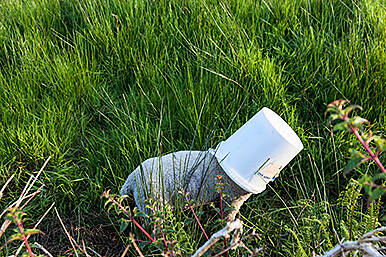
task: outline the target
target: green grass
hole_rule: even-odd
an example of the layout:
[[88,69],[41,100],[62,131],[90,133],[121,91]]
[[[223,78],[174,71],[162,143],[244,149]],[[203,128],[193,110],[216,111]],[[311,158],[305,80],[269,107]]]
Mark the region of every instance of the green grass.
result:
[[[265,192],[251,198],[241,212],[259,232],[263,240],[256,243],[264,249],[264,255],[288,256],[296,253],[297,241],[291,232],[301,234],[297,218],[308,213],[299,211],[298,199],[311,199],[315,203],[334,202],[348,181],[340,173],[347,159],[350,137],[346,134],[331,135],[324,114],[327,103],[342,97],[364,107],[361,116],[368,118],[374,126],[373,130],[384,134],[386,113],[385,109],[386,61],[386,9],[384,1],[369,0],[287,1],[276,0],[268,1],[129,1],[109,0],[89,1],[67,0],[5,0],[0,3],[0,180],[3,184],[13,172],[17,176],[7,193],[7,200],[16,198],[30,174],[37,170],[48,156],[53,157],[40,181],[46,185],[45,190],[27,209],[32,217],[39,217],[53,200],[64,217],[74,217],[91,226],[109,222],[100,197],[103,191],[110,188],[117,193],[127,176],[143,159],[183,149],[205,149],[216,144],[236,130],[262,107],[267,106],[281,115],[301,137],[305,148],[282,172],[280,178]],[[317,216],[329,212],[327,207],[321,209]],[[0,206],[5,207],[4,198]]]

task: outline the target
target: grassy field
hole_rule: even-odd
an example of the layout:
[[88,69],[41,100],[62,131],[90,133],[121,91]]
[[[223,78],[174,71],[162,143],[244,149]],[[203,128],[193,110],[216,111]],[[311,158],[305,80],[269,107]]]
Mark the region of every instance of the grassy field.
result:
[[[129,173],[145,158],[185,149],[207,149],[227,137],[265,105],[282,116],[300,136],[305,148],[267,191],[249,199],[241,211],[248,229],[256,228],[262,239],[253,243],[264,248],[262,256],[300,256],[328,249],[321,224],[327,216],[340,225],[334,206],[340,193],[348,183],[349,178],[344,178],[341,171],[349,156],[348,148],[360,146],[347,133],[332,134],[324,113],[327,104],[336,99],[347,99],[365,108],[359,115],[370,119],[374,131],[384,134],[386,118],[386,7],[384,1],[368,0],[342,0],[200,1],[173,0],[169,1],[75,0],[2,0],[0,7],[0,183],[4,183],[11,174],[17,174],[0,203],[3,210],[9,201],[16,198],[31,174],[39,169],[48,156],[52,158],[36,186],[45,185],[44,191],[25,209],[31,223],[44,212],[53,201],[66,223],[82,229],[72,231],[74,237],[90,239],[90,244],[103,255],[114,255],[89,238],[105,236],[104,241],[122,251],[129,241],[125,235],[118,237],[112,225],[118,218],[106,212],[101,195],[107,188],[117,193]],[[184,215],[175,214],[180,230],[173,236],[183,240],[186,255],[204,242],[196,225],[183,225]],[[64,234],[59,230],[55,215],[51,212],[41,228],[51,240],[39,238],[55,251],[57,245],[69,246]],[[354,177],[376,169],[373,164],[348,175]],[[207,230],[214,232],[211,220],[207,219]],[[383,207],[380,216],[386,215]],[[193,233],[184,233],[189,228]]]

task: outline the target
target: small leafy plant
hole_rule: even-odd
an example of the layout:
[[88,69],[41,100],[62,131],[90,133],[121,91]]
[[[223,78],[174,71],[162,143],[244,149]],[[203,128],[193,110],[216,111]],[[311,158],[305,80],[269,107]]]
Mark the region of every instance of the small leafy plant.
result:
[[9,237],[8,243],[17,240],[23,241],[28,252],[29,253],[25,252],[24,251],[23,256],[32,256],[30,257],[39,256],[44,256],[42,255],[36,255],[34,254],[30,245],[28,241],[28,237],[31,235],[41,233],[41,231],[37,229],[26,229],[23,227],[23,223],[25,218],[26,213],[22,211],[18,208],[10,208],[7,214],[7,219],[13,223],[18,227],[14,229],[14,234]]
[[[185,222],[177,222],[172,210],[167,206],[160,208],[157,207],[157,202],[150,199],[146,200],[146,213],[142,213],[135,207],[131,212],[129,207],[124,204],[126,196],[113,195],[108,191],[104,192],[102,196],[108,199],[105,204],[108,211],[114,209],[118,215],[122,214],[126,217],[121,218],[120,232],[123,233],[130,223],[140,230],[146,240],[142,240],[134,239],[133,235],[130,233],[131,240],[138,254],[142,255],[140,248],[147,247],[154,248],[158,251],[162,252],[162,256],[184,256],[195,251],[194,257],[203,255],[208,256],[228,256],[229,250],[239,247],[245,249],[252,257],[260,250],[252,251],[243,244],[242,240],[256,236],[255,232],[241,239],[242,227],[242,222],[239,220],[233,222],[240,227],[235,234],[234,238],[228,243],[231,224],[225,222],[225,214],[228,208],[224,208],[224,198],[227,193],[223,190],[224,184],[221,176],[216,176],[216,192],[219,193],[220,199],[219,208],[212,206],[215,211],[220,217],[214,221],[222,227],[226,227],[214,234],[225,233],[219,236],[223,242],[222,246],[214,244],[220,239],[218,238],[214,239],[209,237],[200,220],[201,212],[197,214],[195,210],[196,204],[188,199],[189,193],[181,189],[178,193],[178,197],[180,197],[185,206],[183,209],[190,210],[194,218],[187,218]],[[186,232],[187,227],[194,220],[201,231],[198,237],[205,237],[207,247],[202,247],[196,251],[197,241],[190,245],[183,245],[185,240],[175,234],[183,235],[187,238],[192,239],[188,234],[195,234],[191,232]],[[143,220],[146,224],[146,228],[140,225],[138,220]]]
[[[52,157],[48,157],[39,171],[36,175],[32,175],[24,187],[18,199],[11,203],[4,202],[9,206],[4,209],[0,215],[0,219],[4,214],[6,219],[1,226],[0,233],[0,239],[3,235],[5,238],[6,244],[0,247],[0,254],[5,254],[4,249],[7,244],[13,242],[20,241],[21,243],[15,252],[13,256],[19,256],[19,254],[23,249],[22,256],[28,256],[32,257],[39,256],[45,256],[33,253],[33,248],[39,248],[39,250],[45,253],[49,256],[52,256],[43,246],[36,242],[32,244],[28,241],[31,235],[42,233],[38,228],[39,225],[54,206],[55,202],[51,204],[47,211],[41,216],[32,229],[26,228],[26,217],[27,215],[24,209],[30,205],[32,200],[40,193],[41,193],[44,186],[43,183],[37,190],[34,187],[37,181],[49,161]],[[14,173],[0,189],[0,199],[2,201],[3,193],[15,177]],[[16,225],[12,232],[8,233],[8,229],[12,224]],[[6,252],[15,250],[11,246],[10,249],[6,249]]]
[[[327,108],[326,113],[330,113],[329,122],[340,121],[334,125],[333,130],[335,131],[342,130],[354,134],[357,139],[365,150],[350,149],[351,156],[350,160],[344,168],[343,171],[345,175],[361,164],[367,162],[374,162],[380,169],[381,173],[371,176],[366,175],[361,178],[360,181],[369,197],[369,202],[379,198],[386,193],[386,187],[385,183],[386,175],[386,170],[379,158],[386,148],[386,139],[381,136],[374,134],[371,130],[369,121],[359,116],[350,117],[351,112],[356,109],[363,110],[359,105],[351,105],[345,107],[349,101],[343,100],[336,100],[328,105]],[[376,182],[380,180],[384,182],[380,184]]]

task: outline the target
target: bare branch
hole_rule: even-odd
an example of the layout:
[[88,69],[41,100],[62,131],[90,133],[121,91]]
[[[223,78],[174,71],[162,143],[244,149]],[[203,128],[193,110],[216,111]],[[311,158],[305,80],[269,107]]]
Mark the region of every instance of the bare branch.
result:
[[385,256],[379,251],[382,251],[382,248],[377,248],[374,243],[378,242],[382,242],[386,243],[386,236],[376,237],[372,236],[379,232],[386,231],[386,227],[381,227],[365,234],[359,240],[355,241],[346,241],[337,245],[323,255],[322,257],[330,257],[337,256],[341,254],[343,255],[348,252],[354,251],[358,251],[366,256],[371,257],[380,257]]
[[367,233],[362,236],[361,239],[369,238],[370,237],[377,233],[381,232],[386,231],[386,226],[384,226],[379,228],[378,228]]
[[227,224],[224,228],[212,235],[210,239],[202,246],[196,251],[192,257],[199,257],[201,256],[213,245],[222,237],[226,237],[225,238],[229,237],[229,234],[234,230],[238,230],[242,229],[243,224],[242,223],[239,219],[234,220],[236,221],[228,222]]

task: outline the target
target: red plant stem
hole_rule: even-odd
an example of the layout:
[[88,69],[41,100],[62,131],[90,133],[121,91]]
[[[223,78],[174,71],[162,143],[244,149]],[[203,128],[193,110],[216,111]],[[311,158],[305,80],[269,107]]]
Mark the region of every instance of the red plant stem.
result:
[[375,187],[379,188],[384,189],[386,190],[386,187],[381,185],[370,183],[366,182],[365,184],[371,186],[371,187]]
[[123,206],[114,199],[112,198],[110,198],[112,202],[113,202],[118,205],[118,206],[130,219],[148,238],[153,242],[157,241],[151,237],[137,221],[131,216]]
[[[223,213],[224,213],[222,205],[223,198],[222,195],[222,188],[221,181],[219,181],[219,185],[220,189],[219,194],[220,192],[220,219],[223,220]],[[225,236],[223,239],[223,243],[224,245],[223,250],[227,248],[227,244]],[[226,257],[228,257],[228,252],[226,252]]]
[[[31,257],[34,257],[34,255],[30,246],[26,237],[24,233],[23,227],[20,221],[17,221],[17,225],[22,236],[22,240],[23,240],[29,253]],[[17,220],[17,218],[18,217],[14,216],[15,220]]]
[[222,200],[223,200],[222,197],[222,191],[220,188],[220,219],[223,220],[223,215]]
[[167,244],[165,236],[159,223],[158,225],[164,242],[164,244],[168,252],[170,251]]
[[369,146],[362,138],[359,134],[358,131],[359,130],[355,127],[350,126],[350,128],[355,136],[356,136],[359,141],[369,154],[372,160],[374,160],[379,167],[383,173],[386,173],[386,170],[382,164],[379,159],[372,151]]
[[203,233],[207,240],[209,240],[209,238],[206,233],[199,220],[197,216],[194,211],[194,210],[191,205],[186,195],[184,193],[184,196],[187,202],[189,207],[193,214],[195,218],[195,219]]

